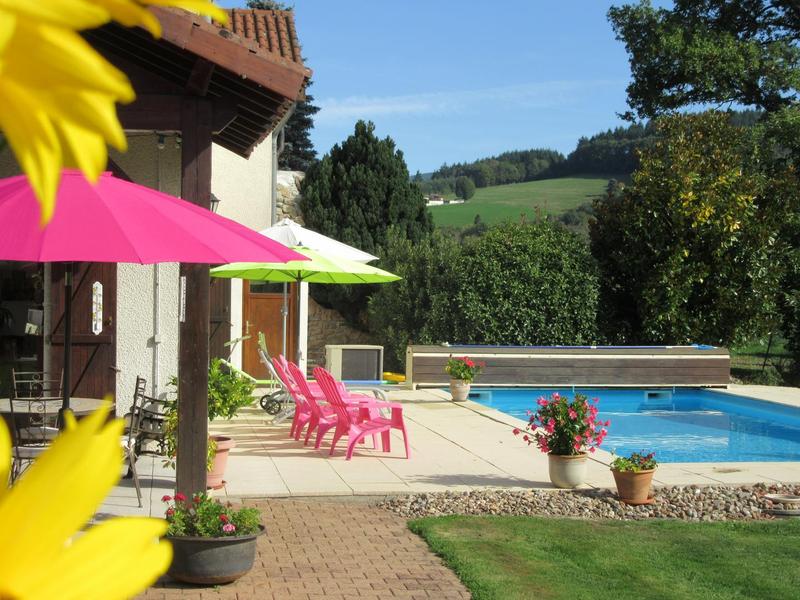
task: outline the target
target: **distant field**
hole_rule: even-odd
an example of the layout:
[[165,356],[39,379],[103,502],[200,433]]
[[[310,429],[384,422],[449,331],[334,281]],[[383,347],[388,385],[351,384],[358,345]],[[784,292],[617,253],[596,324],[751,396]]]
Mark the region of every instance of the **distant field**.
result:
[[478,189],[472,199],[463,204],[448,206],[438,206],[430,208],[436,225],[461,227],[472,224],[477,213],[483,221],[490,224],[506,221],[519,221],[521,213],[525,213],[528,220],[532,220],[536,217],[537,209],[543,214],[559,214],[590,200],[603,193],[608,181],[614,175],[604,176],[570,177],[496,186]]

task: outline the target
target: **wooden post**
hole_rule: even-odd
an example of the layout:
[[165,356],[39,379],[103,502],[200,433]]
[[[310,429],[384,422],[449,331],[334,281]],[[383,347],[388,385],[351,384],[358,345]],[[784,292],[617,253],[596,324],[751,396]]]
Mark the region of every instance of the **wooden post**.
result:
[[[207,264],[181,264],[180,274],[185,286],[185,317],[179,328],[178,442],[177,447],[176,490],[190,498],[193,493],[206,491],[206,458],[208,439],[208,384],[210,292],[209,268]],[[181,105],[182,158],[181,196],[188,201],[209,209],[211,190],[211,160],[212,104],[207,100],[195,97],[185,97]]]

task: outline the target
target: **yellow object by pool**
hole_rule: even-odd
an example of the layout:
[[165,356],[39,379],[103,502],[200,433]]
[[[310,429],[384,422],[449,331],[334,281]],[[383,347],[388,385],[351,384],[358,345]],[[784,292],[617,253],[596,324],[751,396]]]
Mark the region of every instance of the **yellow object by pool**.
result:
[[391,372],[383,372],[383,379],[387,381],[391,381],[399,383],[405,382],[406,378],[405,375]]

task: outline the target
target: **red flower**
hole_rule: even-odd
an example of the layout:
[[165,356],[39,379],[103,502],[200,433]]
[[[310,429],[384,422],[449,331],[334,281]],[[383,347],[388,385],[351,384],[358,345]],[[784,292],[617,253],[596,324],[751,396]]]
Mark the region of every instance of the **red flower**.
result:
[[514,435],[519,435],[520,431],[518,428],[514,428],[512,432],[513,432]]
[[229,519],[229,517],[225,514],[221,514],[219,517],[220,521],[223,523],[228,523]]
[[172,499],[172,497],[168,495],[164,495],[161,500],[163,501],[161,502],[170,502]]
[[165,513],[167,517],[170,517],[174,515],[175,511],[173,508],[168,508]]
[[528,441],[529,440],[529,436],[528,435],[524,435],[522,439],[525,441]]
[[183,502],[186,500],[186,496],[185,495],[181,493],[177,493],[175,496],[175,500],[179,502]]
[[468,367],[472,368],[476,365],[475,364],[471,359],[467,358],[465,359],[465,363]]

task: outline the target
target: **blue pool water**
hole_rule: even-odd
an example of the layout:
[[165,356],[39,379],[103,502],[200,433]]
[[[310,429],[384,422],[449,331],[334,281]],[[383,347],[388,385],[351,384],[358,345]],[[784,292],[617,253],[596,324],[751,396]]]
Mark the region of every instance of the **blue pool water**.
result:
[[[800,461],[800,409],[741,396],[700,389],[657,390],[631,389],[576,389],[590,398],[599,397],[599,419],[612,421],[602,448],[620,455],[642,450],[655,451],[659,462],[699,462]],[[473,388],[470,399],[527,421],[526,410],[535,410],[537,397],[550,395],[555,390],[572,398],[572,389],[497,389]]]

